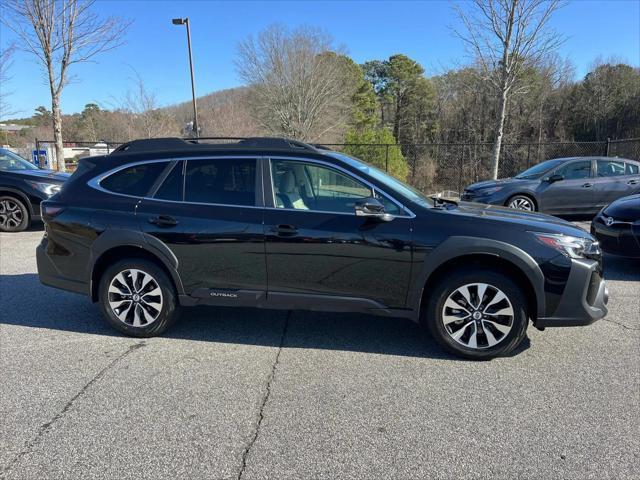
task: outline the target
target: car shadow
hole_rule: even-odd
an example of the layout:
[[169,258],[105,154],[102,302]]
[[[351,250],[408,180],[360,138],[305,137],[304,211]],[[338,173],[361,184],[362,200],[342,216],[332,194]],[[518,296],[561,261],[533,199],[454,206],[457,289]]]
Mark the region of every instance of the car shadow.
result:
[[558,217],[568,221],[575,222],[587,222],[591,223],[591,222],[595,217],[597,215],[591,214],[566,214],[564,215],[558,215]]
[[[459,361],[460,359],[443,351],[429,335],[417,324],[406,319],[357,314],[296,311],[292,312],[264,309],[232,307],[194,307],[183,309],[180,318],[162,337],[167,338],[204,342],[238,344],[307,349],[320,349]],[[119,337],[123,336],[106,324],[97,305],[92,303],[85,297],[41,285],[36,274],[0,275],[0,324],[16,325],[34,328]],[[530,340],[526,338],[510,356],[516,355],[530,347]]]
[[44,223],[40,220],[32,220],[29,226],[25,231],[28,232],[33,232],[44,231]]

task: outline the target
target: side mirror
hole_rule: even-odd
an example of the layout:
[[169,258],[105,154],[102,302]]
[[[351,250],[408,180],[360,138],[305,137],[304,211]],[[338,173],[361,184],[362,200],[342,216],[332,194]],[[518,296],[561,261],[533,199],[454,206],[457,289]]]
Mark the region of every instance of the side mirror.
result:
[[564,180],[564,176],[560,174],[555,174],[548,177],[545,180],[549,183],[553,183],[559,181]]
[[389,221],[393,219],[392,215],[386,213],[383,204],[378,200],[372,197],[361,200],[357,201],[355,205],[355,212],[356,216],[363,217],[370,217],[379,219],[383,221]]

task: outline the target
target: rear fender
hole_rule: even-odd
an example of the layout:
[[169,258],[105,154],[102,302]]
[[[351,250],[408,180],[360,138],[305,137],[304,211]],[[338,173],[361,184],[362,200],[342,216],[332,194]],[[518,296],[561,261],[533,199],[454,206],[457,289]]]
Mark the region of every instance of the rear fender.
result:
[[[102,255],[115,248],[122,247],[132,247],[139,248],[154,257],[164,266],[171,276],[177,291],[179,295],[184,294],[184,288],[178,272],[178,259],[170,249],[162,242],[154,237],[139,231],[131,230],[111,229],[103,232],[91,246],[90,259],[88,263],[87,277],[91,283],[92,274],[96,264]],[[90,290],[92,295],[97,285],[91,284]]]

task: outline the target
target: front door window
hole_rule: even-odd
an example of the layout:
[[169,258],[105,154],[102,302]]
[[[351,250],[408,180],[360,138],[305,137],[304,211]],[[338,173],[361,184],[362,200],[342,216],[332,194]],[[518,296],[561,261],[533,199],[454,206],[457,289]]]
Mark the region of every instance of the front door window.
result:
[[377,198],[384,204],[386,213],[395,214],[401,213],[399,207],[379,192],[374,192],[372,188],[337,170],[326,166],[303,162],[284,160],[272,160],[271,165],[274,194],[274,203],[277,208],[323,212],[346,213],[354,213],[355,205],[357,201],[373,197]]

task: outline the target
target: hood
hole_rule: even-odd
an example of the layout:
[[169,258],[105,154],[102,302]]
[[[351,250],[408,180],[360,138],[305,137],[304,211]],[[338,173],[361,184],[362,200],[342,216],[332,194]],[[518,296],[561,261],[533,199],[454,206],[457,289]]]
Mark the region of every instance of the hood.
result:
[[54,183],[61,184],[65,182],[69,178],[71,174],[58,172],[51,170],[39,169],[37,170],[17,170],[6,172],[26,179],[31,179],[35,181]]
[[520,183],[529,182],[530,180],[511,178],[504,178],[506,179],[490,180],[474,183],[468,186],[465,190],[470,191],[474,191],[487,188],[509,184],[516,184]]
[[507,224],[517,227],[521,227],[522,230],[562,234],[585,238],[592,238],[588,232],[568,221],[550,215],[539,213],[522,211],[500,206],[490,205],[468,202],[462,202],[456,207],[449,208],[449,213],[470,217],[474,217]]
[[636,194],[618,199],[603,209],[604,214],[617,220],[631,222],[640,221],[640,194]]

